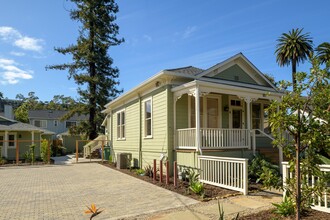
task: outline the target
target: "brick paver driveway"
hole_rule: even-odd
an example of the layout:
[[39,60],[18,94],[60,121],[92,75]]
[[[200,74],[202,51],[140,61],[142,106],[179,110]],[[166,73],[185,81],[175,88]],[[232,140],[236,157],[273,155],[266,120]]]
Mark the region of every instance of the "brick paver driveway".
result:
[[197,201],[188,198],[166,190],[111,169],[98,164],[87,164],[29,167],[5,167],[0,168],[0,219],[85,219],[89,219],[89,215],[83,214],[87,204],[95,203],[98,208],[104,209],[104,212],[94,219],[117,219],[183,206],[197,203]]

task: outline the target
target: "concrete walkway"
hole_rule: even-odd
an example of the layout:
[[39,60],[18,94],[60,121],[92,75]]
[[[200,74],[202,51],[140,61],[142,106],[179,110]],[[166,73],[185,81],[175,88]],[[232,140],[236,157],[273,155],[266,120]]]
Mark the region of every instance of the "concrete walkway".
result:
[[[239,216],[247,215],[252,213],[256,213],[260,211],[268,209],[273,207],[272,203],[278,203],[282,201],[282,196],[279,194],[275,194],[267,192],[258,192],[251,195],[245,196],[237,196],[219,200],[225,214],[225,219],[234,219],[239,212]],[[219,220],[219,215],[218,200],[213,200],[208,202],[202,202],[186,207],[176,209],[168,210],[165,212],[161,212],[150,215],[142,215],[135,218],[126,218],[129,219],[136,219],[140,220],[144,219],[153,220],[183,220],[187,219],[192,220]]]
[[89,219],[89,215],[83,213],[93,202],[98,207],[105,210],[94,219],[118,219],[175,208],[187,206],[198,203],[198,201],[182,196],[127,175],[95,163],[81,163],[83,164],[65,165],[33,166],[16,167],[0,167],[0,219],[45,219],[49,220],[56,219]]
[[[76,163],[76,159],[75,154],[71,154],[71,155],[62,156],[52,157],[51,158],[54,162],[55,165],[60,165],[71,164]],[[92,159],[78,158],[78,163],[80,163],[99,162],[103,160],[101,159]]]

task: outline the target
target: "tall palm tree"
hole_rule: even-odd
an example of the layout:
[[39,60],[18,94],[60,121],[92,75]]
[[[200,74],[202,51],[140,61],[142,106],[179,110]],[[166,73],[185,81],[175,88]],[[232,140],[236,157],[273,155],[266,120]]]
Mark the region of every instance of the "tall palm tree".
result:
[[309,33],[302,33],[303,29],[295,28],[297,29],[293,29],[287,33],[282,33],[281,37],[277,40],[278,44],[276,45],[276,49],[275,54],[277,55],[276,58],[277,63],[281,66],[287,66],[291,64],[292,68],[292,78],[293,88],[295,88],[296,82],[296,67],[300,62],[304,62],[308,57],[313,50],[313,43]]
[[330,43],[326,42],[325,42],[321,44],[316,48],[317,55],[320,60],[321,63],[325,63],[329,61],[330,61]]

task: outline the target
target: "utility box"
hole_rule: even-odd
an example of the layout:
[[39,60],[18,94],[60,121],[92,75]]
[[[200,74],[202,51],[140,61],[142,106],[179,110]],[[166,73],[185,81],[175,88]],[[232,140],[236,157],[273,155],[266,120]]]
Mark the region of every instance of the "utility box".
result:
[[118,153],[117,156],[117,169],[126,169],[130,168],[131,164],[130,164],[132,156],[132,154],[130,153]]

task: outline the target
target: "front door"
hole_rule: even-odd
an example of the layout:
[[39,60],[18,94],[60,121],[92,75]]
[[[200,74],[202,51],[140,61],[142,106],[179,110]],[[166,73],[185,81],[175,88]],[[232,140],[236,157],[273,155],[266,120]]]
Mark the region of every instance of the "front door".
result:
[[232,128],[235,129],[242,129],[242,110],[240,109],[233,109],[232,112]]

